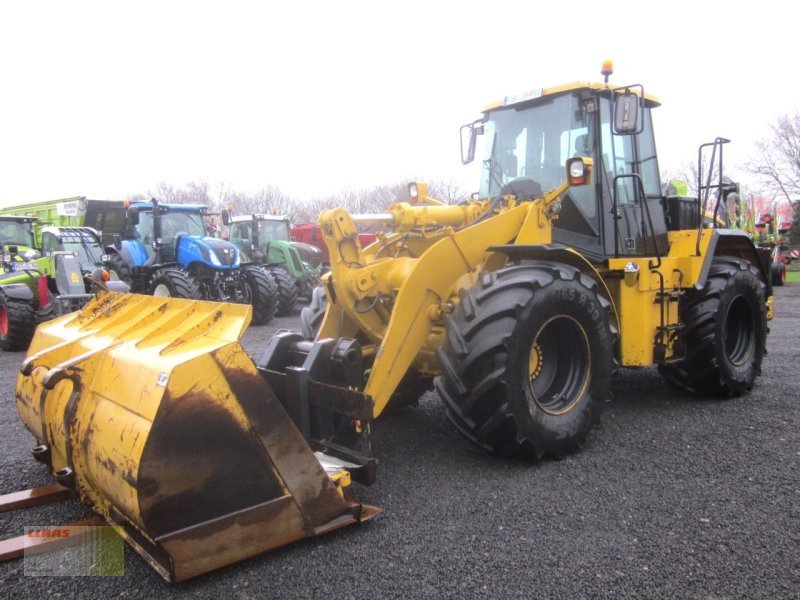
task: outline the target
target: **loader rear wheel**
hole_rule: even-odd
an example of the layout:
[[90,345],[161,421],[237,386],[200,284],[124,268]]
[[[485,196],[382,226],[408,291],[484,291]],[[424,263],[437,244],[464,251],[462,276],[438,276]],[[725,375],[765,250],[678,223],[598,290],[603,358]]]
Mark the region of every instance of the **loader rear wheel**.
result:
[[320,286],[313,289],[309,306],[303,308],[300,315],[301,325],[301,331],[305,339],[314,340],[321,326],[327,307],[327,298],[325,294],[324,288]]
[[684,326],[679,335],[687,354],[682,361],[659,366],[659,371],[667,381],[683,390],[700,395],[709,395],[725,397],[738,396],[752,388],[755,378],[759,375],[766,342],[766,288],[755,267],[745,260],[731,257],[714,257],[705,286],[700,290],[692,290],[680,299],[679,316]]
[[593,425],[598,422],[603,402],[608,398],[611,377],[615,369],[614,349],[616,334],[609,302],[599,294],[597,284],[574,268],[558,263],[534,261],[483,275],[473,288],[461,291],[461,300],[454,312],[445,319],[446,337],[436,354],[443,372],[435,381],[436,388],[443,399],[449,419],[467,438],[486,449],[501,454],[537,459],[547,456],[560,456],[579,447]]
[[201,294],[199,286],[195,280],[189,275],[177,269],[161,269],[155,273],[152,279],[150,287],[150,294],[159,297],[171,297],[191,299],[201,299]]
[[256,325],[263,325],[271,321],[275,315],[278,304],[278,293],[277,286],[272,276],[268,271],[255,267],[244,267],[243,272],[247,288],[247,293],[249,301],[253,308],[253,313],[252,322]]
[[298,297],[298,288],[295,280],[290,273],[281,267],[271,267],[269,270],[277,285],[278,301],[276,314],[279,316],[287,316],[291,314],[295,307]]
[[0,295],[0,348],[5,351],[15,351],[26,350],[30,344],[37,325],[35,313],[28,302],[7,299],[4,295]]

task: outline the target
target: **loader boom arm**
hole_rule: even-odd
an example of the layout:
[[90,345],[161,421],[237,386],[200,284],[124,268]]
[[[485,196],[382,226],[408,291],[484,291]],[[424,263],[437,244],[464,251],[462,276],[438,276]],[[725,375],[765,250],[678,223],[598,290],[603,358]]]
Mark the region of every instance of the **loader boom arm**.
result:
[[[367,255],[358,242],[357,221],[364,222],[343,209],[326,210],[320,217],[320,226],[331,257],[331,272],[325,280],[331,302],[317,338],[346,336],[366,338],[365,355],[373,355],[374,359],[364,390],[374,401],[374,417],[379,416],[411,365],[430,374],[438,372],[433,356],[442,332],[442,317],[453,309],[458,289],[469,285],[476,280],[493,247],[524,239],[525,244],[551,243],[551,213],[547,210],[569,185],[565,184],[536,201],[519,204],[512,198],[503,199],[501,208],[493,208],[490,200],[455,206],[413,206],[407,203],[393,204],[385,214],[370,216],[395,231],[391,236],[379,235],[380,244]],[[498,213],[487,219],[481,217],[493,211]]]

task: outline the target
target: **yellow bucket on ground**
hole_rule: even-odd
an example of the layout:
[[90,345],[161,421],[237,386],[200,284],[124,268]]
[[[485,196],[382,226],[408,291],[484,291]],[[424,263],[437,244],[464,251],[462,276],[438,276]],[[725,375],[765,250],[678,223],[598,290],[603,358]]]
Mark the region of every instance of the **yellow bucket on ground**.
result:
[[121,525],[128,542],[168,580],[180,581],[291,542],[369,518],[380,511],[346,499],[343,488],[350,482],[346,469],[321,464],[239,342],[252,317],[250,306],[106,292],[89,303],[82,311],[39,325],[18,379],[15,399],[21,419],[37,440],[36,456],[48,464],[60,482],[75,488],[81,500],[113,524]]

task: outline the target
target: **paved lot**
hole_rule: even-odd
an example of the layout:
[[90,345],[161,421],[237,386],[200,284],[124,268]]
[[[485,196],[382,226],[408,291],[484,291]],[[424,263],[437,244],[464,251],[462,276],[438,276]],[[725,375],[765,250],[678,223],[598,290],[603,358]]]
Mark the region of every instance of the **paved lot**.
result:
[[[776,290],[777,304],[762,376],[750,396],[724,401],[679,397],[665,387],[655,369],[623,371],[613,384],[615,399],[605,410],[602,427],[593,431],[583,451],[562,460],[533,465],[493,458],[468,443],[451,427],[435,394],[426,395],[419,407],[378,421],[376,431],[380,478],[374,487],[355,490],[361,500],[384,507],[385,513],[376,520],[264,555],[179,585],[168,585],[127,547],[124,577],[32,577],[24,575],[22,562],[0,564],[0,597],[148,598],[185,594],[205,598],[594,598],[598,597],[695,598],[800,598],[800,392],[798,388],[798,340],[800,336],[800,287],[791,286]],[[13,400],[16,373],[22,354],[0,354],[0,494],[50,482],[46,472],[29,457],[33,440],[18,420]],[[0,530],[5,537],[21,534],[25,526],[56,524],[86,514],[76,505],[65,504],[0,514]],[[297,316],[247,331],[244,342],[251,355],[258,356],[275,327],[298,328]]]

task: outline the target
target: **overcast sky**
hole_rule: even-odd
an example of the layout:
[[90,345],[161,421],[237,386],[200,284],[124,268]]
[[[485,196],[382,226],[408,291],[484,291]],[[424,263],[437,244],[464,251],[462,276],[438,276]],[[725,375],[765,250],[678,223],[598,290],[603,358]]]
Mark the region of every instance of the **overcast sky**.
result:
[[477,188],[477,171],[460,166],[458,126],[475,119],[486,104],[520,90],[581,80],[600,81],[599,67],[605,58],[615,61],[614,85],[639,83],[664,103],[654,114],[661,170],[677,170],[696,158],[698,145],[720,135],[732,139],[725,156],[729,171],[746,181],[740,167],[753,152],[753,142],[769,135],[769,123],[800,108],[796,61],[797,11],[788,2],[701,2],[539,1],[445,2],[407,0],[403,2],[175,2],[129,2],[1,2],[0,15],[0,206],[79,195],[95,198],[123,198],[164,181],[177,186],[198,178],[250,192],[272,184],[298,199],[417,177],[457,181],[470,191]]

